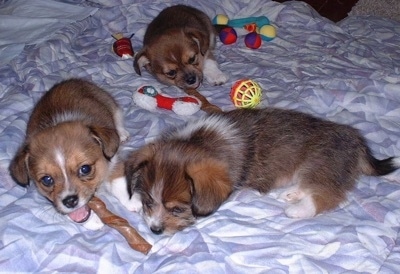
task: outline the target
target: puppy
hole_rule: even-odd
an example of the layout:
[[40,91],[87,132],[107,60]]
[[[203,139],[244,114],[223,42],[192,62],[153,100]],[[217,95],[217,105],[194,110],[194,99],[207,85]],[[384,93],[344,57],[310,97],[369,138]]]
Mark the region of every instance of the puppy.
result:
[[400,166],[398,158],[378,160],[372,156],[366,142],[354,128],[323,120],[298,112],[276,109],[239,109],[227,113],[215,114],[171,131],[158,140],[130,154],[125,164],[126,176],[132,192],[137,192],[141,195],[144,217],[152,232],[171,234],[193,224],[198,216],[206,216],[214,212],[229,196],[235,189],[250,188],[266,193],[275,188],[284,188],[281,196],[289,205],[286,210],[287,216],[294,218],[307,218],[328,210],[332,210],[345,200],[347,192],[351,190],[360,175],[384,175],[393,171]]
[[213,50],[215,43],[215,30],[208,16],[203,12],[192,7],[181,5],[176,5],[165,9],[149,24],[144,37],[142,50],[138,52],[134,59],[134,68],[137,74],[141,75],[141,68],[144,67],[162,83],[169,85],[174,85],[184,90],[193,90],[197,88],[204,78],[212,85],[219,85],[225,83],[228,79],[226,75],[220,71],[211,51]]
[[86,81],[77,79],[70,79],[57,84],[42,97],[33,110],[27,125],[26,136],[24,142],[17,152],[10,165],[10,172],[15,181],[20,185],[25,187],[29,185],[30,180],[34,181],[39,192],[52,202],[57,211],[68,216],[72,220],[79,223],[85,222],[85,226],[90,229],[97,229],[103,225],[96,215],[91,213],[87,204],[103,181],[107,180],[116,162],[116,154],[121,141],[127,140],[129,133],[124,129],[122,112],[111,95],[95,85]]

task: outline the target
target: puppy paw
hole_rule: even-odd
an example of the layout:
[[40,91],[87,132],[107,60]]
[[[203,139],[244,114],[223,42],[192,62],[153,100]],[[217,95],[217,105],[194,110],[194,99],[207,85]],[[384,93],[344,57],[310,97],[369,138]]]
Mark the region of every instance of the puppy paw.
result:
[[101,229],[104,225],[104,224],[98,216],[94,211],[91,211],[91,213],[87,221],[86,221],[82,224],[86,229],[93,230],[97,230]]
[[204,72],[204,77],[209,84],[213,85],[221,85],[227,82],[228,78],[228,76],[219,69],[217,63],[213,60],[207,59],[205,62],[204,67],[203,74]]
[[124,128],[118,128],[117,130],[120,138],[120,142],[123,143],[128,140],[128,139],[130,135],[130,133]]
[[286,215],[291,218],[310,218],[316,215],[316,208],[312,198],[310,194],[309,196],[304,197],[303,199],[296,203],[290,205],[285,211]]
[[305,197],[305,192],[300,189],[296,186],[292,186],[285,190],[279,195],[279,199],[281,199],[288,203],[296,203],[298,202]]
[[124,205],[129,211],[134,212],[140,212],[142,209],[142,205],[141,198],[140,194],[136,193],[134,193],[131,198],[131,199],[127,201]]
[[220,71],[217,72],[208,74],[205,73],[205,75],[206,81],[212,85],[216,86],[221,85],[227,82],[228,78],[228,76],[224,73]]

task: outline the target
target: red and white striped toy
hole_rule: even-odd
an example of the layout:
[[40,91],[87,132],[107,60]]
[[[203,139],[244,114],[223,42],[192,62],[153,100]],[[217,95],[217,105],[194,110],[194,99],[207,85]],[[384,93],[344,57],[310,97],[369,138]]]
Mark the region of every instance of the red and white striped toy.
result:
[[141,86],[133,95],[133,99],[136,104],[137,105],[145,109],[150,111],[154,111],[157,107],[165,109],[170,110],[179,115],[191,115],[195,113],[199,110],[201,106],[201,102],[196,98],[191,96],[187,96],[175,98],[170,97],[163,95],[156,90],[153,86]]

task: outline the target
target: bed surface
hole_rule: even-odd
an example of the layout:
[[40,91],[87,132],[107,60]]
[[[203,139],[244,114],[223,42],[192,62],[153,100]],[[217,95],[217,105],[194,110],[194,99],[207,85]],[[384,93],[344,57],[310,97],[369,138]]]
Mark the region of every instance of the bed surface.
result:
[[[355,189],[348,196],[348,202],[335,210],[311,219],[299,220],[287,218],[284,213],[285,203],[276,199],[277,193],[262,195],[249,189],[234,193],[214,215],[198,220],[197,224],[172,236],[158,236],[151,233],[139,214],[129,212],[113,197],[102,191],[99,195],[111,210],[129,221],[154,246],[147,256],[131,249],[120,234],[108,226],[94,232],[70,222],[55,212],[49,202],[38,194],[34,186],[24,189],[14,184],[7,170],[10,161],[23,139],[27,121],[34,104],[52,85],[66,78],[81,77],[92,81],[110,92],[122,107],[131,137],[122,147],[123,153],[138,148],[158,136],[164,129],[204,115],[202,110],[191,116],[179,116],[171,111],[159,109],[151,112],[134,105],[131,93],[143,85],[152,85],[171,96],[183,96],[183,91],[157,83],[146,71],[141,77],[135,74],[131,59],[122,59],[110,50],[115,39],[110,35],[120,32],[128,36],[134,33],[132,43],[135,51],[139,51],[147,24],[165,7],[179,3],[186,3],[205,11],[211,18],[218,14],[226,14],[231,19],[265,15],[277,29],[278,36],[270,42],[264,42],[259,50],[247,49],[241,36],[234,45],[224,45],[218,41],[215,54],[222,70],[229,74],[230,80],[219,88],[204,84],[199,90],[212,103],[227,111],[234,108],[229,96],[230,87],[237,80],[250,77],[263,87],[262,107],[271,106],[297,110],[356,127],[364,134],[377,159],[400,155],[400,23],[377,17],[349,17],[336,24],[321,16],[304,3],[298,2],[279,3],[267,0],[238,1],[224,0],[214,2],[206,0],[189,1],[69,0],[61,8],[71,12],[67,19],[50,19],[52,12],[41,14],[47,19],[44,32],[28,41],[0,36],[0,153],[0,269],[5,272],[78,273],[268,273],[400,273],[400,170],[383,178],[361,177]],[[7,27],[22,30],[20,10],[9,7],[15,15],[7,17],[17,22]],[[11,2],[4,0],[0,3],[0,22],[5,16],[1,9]],[[34,13],[26,13],[21,19],[35,21]],[[49,1],[60,10],[59,2]]]

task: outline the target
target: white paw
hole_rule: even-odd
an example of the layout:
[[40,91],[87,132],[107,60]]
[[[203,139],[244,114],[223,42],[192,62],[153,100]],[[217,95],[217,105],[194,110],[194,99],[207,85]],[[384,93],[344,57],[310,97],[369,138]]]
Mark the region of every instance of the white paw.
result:
[[120,177],[115,179],[110,183],[106,184],[107,190],[117,198],[120,202],[123,205],[130,211],[134,212],[138,212],[142,209],[142,205],[140,193],[134,192],[131,198],[129,196],[126,179],[125,177]]
[[130,135],[130,134],[126,129],[122,127],[123,128],[117,128],[118,133],[120,138],[120,142],[122,143],[128,140],[128,139]]
[[219,69],[217,64],[216,61],[210,59],[206,59],[204,66],[203,73],[204,73],[204,77],[209,84],[214,85],[221,85],[227,82],[228,78],[228,76]]
[[124,205],[129,211],[134,212],[140,212],[142,208],[142,204],[141,197],[139,193],[134,193],[131,198],[131,199],[127,201]]
[[94,211],[91,211],[91,213],[87,221],[85,221],[82,225],[87,229],[92,230],[96,230],[101,229],[104,225],[104,224],[98,216]]
[[129,133],[125,128],[124,125],[124,118],[123,113],[121,109],[117,109],[114,114],[114,116],[113,116],[117,132],[118,132],[120,138],[120,142],[122,143],[126,141],[128,138],[130,134]]
[[285,211],[286,215],[291,218],[308,218],[312,217],[316,215],[316,209],[311,195],[306,195],[303,199],[296,203],[289,205]]
[[305,197],[305,192],[300,189],[299,189],[297,185],[285,189],[279,196],[279,199],[281,199],[288,203],[295,203],[299,201]]

